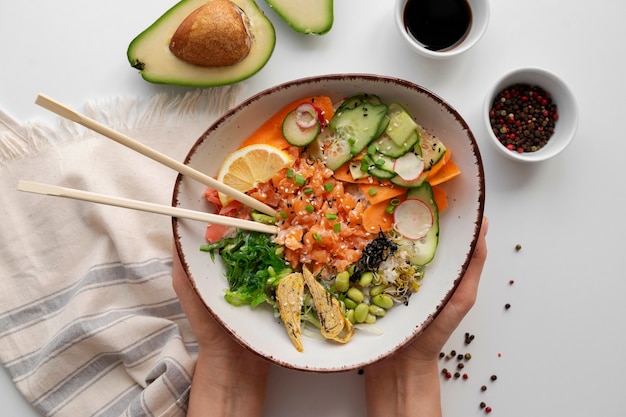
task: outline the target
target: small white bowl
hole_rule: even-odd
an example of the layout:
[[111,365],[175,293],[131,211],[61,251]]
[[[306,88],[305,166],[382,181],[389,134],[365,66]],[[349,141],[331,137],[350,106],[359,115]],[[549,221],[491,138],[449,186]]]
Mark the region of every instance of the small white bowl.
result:
[[422,55],[431,58],[440,59],[454,57],[472,48],[482,37],[486,31],[490,16],[490,11],[489,0],[466,0],[469,5],[471,12],[471,21],[469,29],[464,38],[458,43],[450,48],[439,50],[433,50],[426,47],[412,36],[407,29],[405,22],[405,8],[409,0],[396,0],[395,9],[395,23],[401,35],[407,43],[413,50]]
[[[483,106],[483,118],[489,139],[499,153],[512,160],[522,162],[536,162],[550,159],[564,150],[573,139],[578,125],[578,109],[575,97],[570,89],[560,77],[545,69],[533,67],[514,70],[502,76],[488,92],[485,98]],[[502,144],[492,130],[489,114],[494,98],[504,89],[512,85],[521,83],[540,87],[550,94],[557,107],[558,119],[555,126],[555,132],[549,139],[546,145],[534,152],[525,152],[521,153],[515,150],[509,150]]]

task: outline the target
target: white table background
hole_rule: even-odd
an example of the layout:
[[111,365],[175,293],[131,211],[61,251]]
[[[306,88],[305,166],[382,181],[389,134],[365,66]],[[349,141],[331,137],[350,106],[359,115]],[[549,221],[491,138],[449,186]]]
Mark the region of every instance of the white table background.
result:
[[[265,68],[244,83],[240,100],[273,85],[299,77],[342,72],[377,73],[406,79],[422,85],[448,100],[467,119],[480,145],[486,174],[489,256],[476,305],[445,348],[473,354],[465,370],[471,376],[467,381],[442,379],[444,416],[485,415],[478,405],[482,400],[493,408],[493,416],[623,416],[626,408],[625,314],[626,275],[623,271],[626,200],[625,80],[626,3],[618,0],[492,0],[490,27],[481,42],[465,55],[446,61],[432,61],[414,54],[403,44],[394,24],[392,0],[336,0],[333,31],[322,37],[303,36],[291,31],[262,1],[257,1],[274,23],[278,34],[275,52]],[[21,122],[39,119],[57,123],[57,118],[32,103],[41,91],[77,109],[90,99],[145,95],[161,91],[186,89],[147,84],[126,62],[127,43],[175,3],[171,0],[90,2],[75,0],[36,1],[0,4],[0,37],[3,46],[0,61],[0,107]],[[564,154],[538,165],[522,165],[503,159],[488,145],[480,112],[485,92],[500,75],[520,66],[540,66],[560,74],[573,89],[581,109],[578,135]],[[266,411],[267,416],[364,416],[362,377],[355,373],[320,375],[273,369]],[[1,416],[38,416],[15,389],[4,371],[0,371]],[[477,336],[469,347],[462,344],[465,331]],[[498,381],[489,381],[490,374],[498,374]],[[518,242],[524,247],[518,253],[514,248]]]

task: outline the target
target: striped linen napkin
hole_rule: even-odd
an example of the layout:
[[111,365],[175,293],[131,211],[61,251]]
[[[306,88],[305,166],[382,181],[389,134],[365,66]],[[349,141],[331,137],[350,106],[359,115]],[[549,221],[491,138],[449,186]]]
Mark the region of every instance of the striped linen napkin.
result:
[[[169,205],[176,172],[110,140],[67,121],[61,121],[57,129],[34,123],[22,127],[0,110],[0,220],[0,361],[24,397],[43,414],[49,416],[183,416],[198,347],[171,286],[171,219],[164,216],[67,199],[16,192],[17,180],[24,179]],[[182,96],[163,94],[147,99],[114,99],[86,105],[85,114],[178,160],[183,160],[189,148],[215,119],[234,104],[238,88],[233,86],[190,92]]]

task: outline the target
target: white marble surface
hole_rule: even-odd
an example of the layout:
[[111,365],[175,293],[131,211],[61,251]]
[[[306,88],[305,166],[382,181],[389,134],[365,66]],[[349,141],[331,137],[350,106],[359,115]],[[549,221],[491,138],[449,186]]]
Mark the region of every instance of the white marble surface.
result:
[[[613,0],[560,0],[492,1],[490,27],[481,42],[467,54],[447,61],[430,61],[411,52],[403,43],[393,24],[393,3],[389,0],[336,0],[333,31],[321,38],[296,35],[259,0],[275,23],[278,38],[274,54],[264,69],[244,83],[241,99],[277,83],[304,76],[342,72],[376,73],[403,78],[423,85],[448,100],[467,119],[479,142],[486,172],[489,257],[476,305],[445,348],[473,354],[466,368],[469,380],[442,380],[445,416],[484,415],[478,404],[483,401],[493,408],[492,416],[566,415],[571,416],[622,416],[626,405],[625,387],[626,362],[621,358],[626,342],[622,319],[626,311],[626,282],[622,269],[626,204],[624,159],[626,144],[622,122],[626,84],[623,79],[626,3]],[[74,0],[39,1],[0,4],[0,37],[3,43],[0,71],[0,107],[20,121],[57,119],[32,103],[40,91],[78,109],[89,99],[143,95],[175,88],[147,84],[128,65],[125,54],[129,41],[175,2],[166,0],[89,2]],[[488,144],[480,112],[484,92],[500,75],[520,66],[541,66],[562,76],[575,92],[581,112],[577,136],[563,155],[539,165],[522,165],[503,159]],[[270,416],[364,416],[361,376],[355,373],[322,375],[273,370],[265,415]],[[1,415],[38,416],[16,391],[5,372],[0,372]],[[469,347],[462,344],[465,331],[477,336]],[[490,374],[498,374],[498,381],[489,382]],[[520,252],[513,250],[517,242],[524,246]]]

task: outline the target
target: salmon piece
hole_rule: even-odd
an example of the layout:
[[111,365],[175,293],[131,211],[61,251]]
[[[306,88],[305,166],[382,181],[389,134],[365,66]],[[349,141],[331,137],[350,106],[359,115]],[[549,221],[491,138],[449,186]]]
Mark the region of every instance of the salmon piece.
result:
[[303,351],[301,327],[301,312],[303,303],[304,287],[304,281],[302,273],[291,273],[280,280],[276,288],[276,297],[282,321],[293,344],[299,352]]

